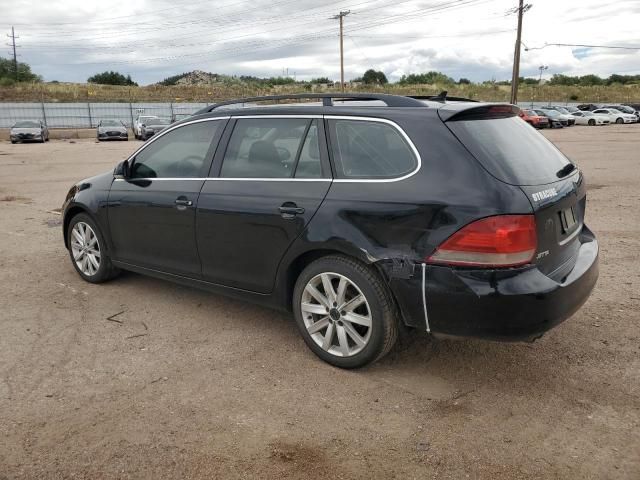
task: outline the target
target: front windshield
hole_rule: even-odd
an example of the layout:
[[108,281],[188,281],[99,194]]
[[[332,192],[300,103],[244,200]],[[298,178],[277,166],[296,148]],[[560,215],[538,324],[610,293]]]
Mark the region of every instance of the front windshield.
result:
[[170,119],[164,118],[156,118],[155,119],[151,119],[148,123],[155,125],[167,125],[171,124]]
[[19,128],[39,128],[40,126],[41,125],[37,122],[33,121],[21,121],[15,123],[14,127]]
[[586,111],[582,112],[582,115],[585,116],[594,116],[596,115],[592,112],[588,111]]
[[569,111],[564,108],[559,107],[555,109],[561,113],[565,114],[569,114]]
[[102,126],[121,126],[120,122],[119,122],[115,120],[102,120],[101,123]]
[[554,110],[545,110],[545,112],[548,116],[552,117],[556,117],[560,115],[560,114],[558,111]]

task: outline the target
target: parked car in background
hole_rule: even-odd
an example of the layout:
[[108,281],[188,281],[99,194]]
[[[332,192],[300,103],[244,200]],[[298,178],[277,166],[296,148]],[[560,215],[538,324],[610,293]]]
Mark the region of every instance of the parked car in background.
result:
[[562,108],[566,109],[570,114],[572,114],[576,112],[580,111],[580,109],[574,106],[566,106]]
[[569,122],[567,118],[555,110],[550,110],[536,109],[534,110],[537,114],[546,116],[550,118],[551,124],[551,128],[557,128],[568,127]]
[[636,123],[638,119],[634,114],[624,113],[619,110],[611,108],[601,108],[593,111],[594,114],[607,115],[609,118],[611,123],[621,124],[626,123]]
[[17,121],[12,127],[10,131],[10,140],[12,144],[20,142],[35,141],[43,143],[49,140],[49,132],[47,126],[42,121],[38,120],[33,121],[28,120],[26,121]]
[[128,129],[120,120],[101,120],[97,126],[96,133],[98,141],[107,140],[128,140]]
[[588,111],[580,111],[573,114],[576,119],[576,125],[586,125],[590,126],[603,125],[608,125],[610,122],[609,115],[604,115],[596,114],[592,112]]
[[624,113],[635,115],[637,120],[640,116],[640,112],[639,112],[635,109],[631,107],[626,105],[622,105],[618,104],[619,105],[604,105],[600,108],[608,108],[606,109],[612,108],[616,110],[620,111]]
[[519,115],[523,120],[532,126],[539,129],[546,128],[550,128],[550,121],[548,117],[536,114],[533,110],[527,109],[521,109]]
[[562,124],[568,126],[573,126],[575,123],[575,117],[567,113],[564,113],[559,111],[555,109],[543,108],[544,111],[550,112],[554,112],[554,114],[557,114],[562,121],[566,121],[567,122]]
[[[550,106],[544,108],[556,110],[557,111],[564,115],[567,115],[571,117],[573,116],[571,111],[566,107],[558,106]],[[580,111],[578,110],[576,109],[576,111]]]
[[133,124],[133,128],[134,136],[137,139],[141,139],[141,135],[142,125],[152,119],[157,118],[157,116],[151,115],[139,115],[136,119]]
[[170,119],[166,118],[156,117],[148,119],[140,125],[140,139],[144,141],[168,127],[171,123]]
[[593,104],[589,103],[591,104],[582,104],[577,106],[578,109],[582,111],[592,111],[597,109],[600,107],[597,105]]
[[537,109],[532,109],[532,113],[533,112],[538,115],[543,117],[548,118],[549,124],[549,128],[563,128],[564,126],[559,118],[555,118],[552,116],[546,114],[545,111]]
[[[400,326],[437,335],[509,340],[533,340],[568,318],[587,300],[598,278],[598,242],[585,223],[587,185],[580,169],[542,135],[535,132],[518,117],[519,109],[514,105],[439,101],[427,102],[395,95],[347,93],[291,96],[323,102],[270,105],[257,108],[221,108],[250,99],[209,106],[190,119],[171,126],[141,146],[113,170],[72,185],[63,203],[62,231],[70,262],[83,280],[97,284],[115,277],[121,268],[290,311],[307,346],[323,360],[341,368],[356,368],[378,360],[394,346]],[[258,100],[283,100],[283,95]]]

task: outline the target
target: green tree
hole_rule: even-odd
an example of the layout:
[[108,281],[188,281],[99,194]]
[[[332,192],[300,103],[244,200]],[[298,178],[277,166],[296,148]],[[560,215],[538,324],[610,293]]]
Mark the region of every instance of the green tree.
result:
[[458,82],[458,84],[463,85],[467,85],[471,84],[471,81],[469,79],[465,78],[460,78]]
[[334,82],[327,77],[319,77],[317,78],[312,78],[310,81],[310,83],[315,84],[331,84]]
[[388,83],[386,76],[382,71],[376,71],[373,69],[369,69],[364,73],[362,77],[362,81],[366,84],[376,84],[383,85]]
[[440,72],[434,71],[428,71],[430,72],[419,74],[411,74],[402,76],[399,82],[401,85],[422,84],[452,84],[456,82],[450,77]]
[[[16,81],[16,77],[15,66],[13,60],[0,57],[0,79],[4,85],[10,85]],[[17,82],[38,82],[42,81],[41,77],[33,73],[30,66],[26,63],[18,62]]]
[[101,73],[96,74],[88,78],[87,82],[92,83],[110,85],[136,86],[139,85],[132,80],[130,75],[125,76],[118,72],[110,71],[106,71]]

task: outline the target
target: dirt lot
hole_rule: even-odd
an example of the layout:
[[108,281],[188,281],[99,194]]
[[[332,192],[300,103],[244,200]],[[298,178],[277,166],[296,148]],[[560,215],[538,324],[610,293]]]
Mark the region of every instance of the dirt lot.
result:
[[100,144],[87,140],[27,145],[0,145],[0,478],[122,478],[479,478],[639,479],[640,470],[640,125],[597,128],[578,127],[545,133],[586,172],[589,185],[588,222],[601,241],[601,277],[593,295],[579,313],[534,344],[504,344],[475,341],[432,341],[420,334],[373,367],[357,371],[341,371],[319,361],[308,351],[287,315],[131,273],[100,287],[83,282],[73,269],[61,240],[60,217],[49,211],[59,207],[69,186],[79,179],[110,169],[139,142]]

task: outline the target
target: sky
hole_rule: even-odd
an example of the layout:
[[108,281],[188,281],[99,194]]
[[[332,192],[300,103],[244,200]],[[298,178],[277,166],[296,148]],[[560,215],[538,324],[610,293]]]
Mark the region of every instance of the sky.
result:
[[[303,80],[319,77],[340,78],[338,19],[331,18],[341,11],[351,11],[344,19],[345,80],[360,76],[369,68],[383,71],[392,82],[403,75],[438,70],[456,79],[462,77],[475,81],[510,79],[517,24],[517,0],[323,0],[221,0],[217,1],[177,0],[0,0],[0,32],[9,34],[14,25],[17,37],[19,61],[27,63],[47,81],[83,82],[93,74],[111,69],[129,75],[141,85],[155,83],[167,77],[196,69],[230,75],[278,76],[287,75]],[[524,15],[522,42],[529,50],[523,49],[521,56],[521,76],[538,77],[541,64],[547,66],[543,78],[559,73],[570,75],[640,74],[640,50],[545,46],[554,43],[640,47],[640,0],[530,0],[532,7]],[[9,50],[0,54],[8,58]]]

